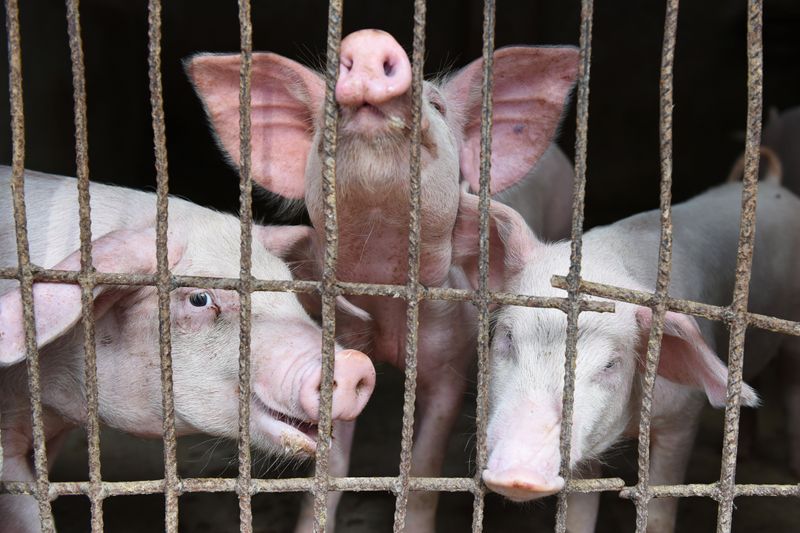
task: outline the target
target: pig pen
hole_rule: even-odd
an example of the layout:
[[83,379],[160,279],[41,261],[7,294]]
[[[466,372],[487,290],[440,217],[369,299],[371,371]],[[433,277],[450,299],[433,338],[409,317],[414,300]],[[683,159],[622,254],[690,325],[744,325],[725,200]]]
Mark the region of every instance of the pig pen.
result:
[[[724,103],[739,106],[734,113],[725,110],[723,103],[708,107],[719,108],[700,116],[709,120],[720,119],[714,126],[699,127],[711,140],[703,144],[688,135],[684,138],[678,124],[672,129],[672,54],[677,24],[677,2],[668,2],[664,38],[665,53],[661,76],[662,134],[658,145],[655,141],[656,108],[651,101],[648,125],[641,128],[651,133],[654,140],[644,148],[639,145],[624,145],[614,154],[614,136],[602,133],[616,117],[610,111],[602,111],[603,97],[613,92],[616,76],[621,76],[618,64],[619,45],[609,30],[615,23],[624,24],[626,19],[634,28],[638,22],[652,29],[663,23],[654,9],[638,11],[629,4],[626,14],[598,7],[597,18],[593,18],[592,2],[584,0],[579,20],[577,3],[558,9],[534,3],[536,7],[518,8],[540,26],[551,20],[553,27],[545,31],[537,26],[537,36],[548,42],[576,42],[579,27],[583,66],[577,92],[577,126],[575,157],[577,171],[574,237],[579,240],[584,223],[583,194],[586,186],[586,225],[605,222],[652,205],[659,144],[662,158],[662,206],[669,206],[672,175],[673,130],[676,144],[674,151],[682,157],[675,159],[676,197],[687,196],[722,179],[729,164],[741,148],[741,141],[733,139],[735,132],[745,130],[743,113],[746,102],[748,115],[746,145],[748,155],[745,175],[748,192],[754,187],[756,151],[762,113],[762,100],[783,107],[799,103],[791,100],[791,94],[798,94],[797,74],[777,70],[772,86],[767,82],[770,70],[762,67],[762,41],[767,38],[762,36],[762,7],[766,21],[763,30],[767,36],[771,22],[788,32],[786,21],[800,21],[800,12],[787,2],[742,2],[735,14],[727,19],[719,13],[733,13],[735,8],[712,5],[721,20],[735,21],[738,40],[729,41],[730,49],[719,55],[738,54],[739,77],[744,74],[746,58],[750,84],[739,83]],[[324,472],[317,471],[317,477],[307,481],[308,467],[278,464],[254,454],[252,460],[245,458],[243,467],[239,466],[237,444],[200,438],[180,439],[175,456],[168,448],[166,474],[163,460],[164,452],[161,443],[139,440],[110,431],[100,434],[100,451],[92,451],[99,461],[87,461],[89,447],[84,432],[75,431],[49,476],[38,467],[39,482],[33,484],[3,483],[0,491],[38,494],[46,510],[48,489],[62,495],[51,504],[58,531],[80,531],[99,530],[100,522],[109,531],[291,531],[299,503],[299,490],[324,494]],[[800,525],[797,498],[800,494],[798,480],[787,471],[786,433],[773,375],[767,374],[756,386],[766,401],[760,412],[757,436],[749,458],[737,458],[739,409],[731,403],[724,414],[706,409],[686,480],[687,485],[652,489],[638,472],[635,444],[624,447],[607,459],[610,466],[604,470],[604,479],[597,481],[573,481],[568,490],[604,490],[597,531],[644,530],[646,522],[646,497],[667,494],[684,496],[679,507],[678,528],[683,531],[795,531]],[[367,488],[368,492],[348,492],[342,500],[337,522],[341,531],[382,531],[391,529],[396,505],[402,507],[409,488],[408,464],[400,465],[401,431],[403,424],[403,375],[393,369],[380,366],[377,391],[359,422],[350,475],[359,479],[344,480],[345,489]],[[485,431],[485,415],[474,418],[485,410],[485,385],[473,387],[457,429],[451,441],[444,476],[450,479],[433,481],[427,488],[446,490],[441,500],[437,522],[440,531],[535,531],[564,530],[563,499],[551,498],[536,504],[517,505],[506,502],[494,495],[484,495],[479,482],[474,477],[485,460],[481,433]],[[14,150],[9,150],[11,142],[2,147],[3,160],[21,164],[25,154],[28,167],[56,171],[74,174],[71,163],[63,163],[71,157],[70,148],[52,149],[47,137],[54,131],[67,131],[72,119],[48,112],[39,119],[64,123],[45,132],[44,124],[37,128],[37,111],[33,111],[33,118],[22,127],[21,80],[17,77],[21,50],[14,40],[20,30],[16,18],[16,2],[7,1],[7,21],[11,70],[11,97],[10,116],[17,122],[13,129]],[[670,301],[663,290],[651,298],[642,295],[620,294],[611,288],[578,285],[580,264],[573,264],[571,276],[561,283],[569,290],[561,305],[574,325],[578,312],[592,312],[581,308],[577,294],[591,294],[640,303],[654,308],[654,316],[663,318],[665,308],[728,321],[732,324],[732,349],[729,362],[733,376],[740,375],[744,329],[749,325],[797,334],[798,324],[786,324],[769,318],[753,317],[746,313],[746,299],[737,298],[731,308],[689,307],[687,303]],[[191,184],[194,175],[231,174],[218,161],[205,167],[203,161],[180,162],[181,152],[198,152],[196,146],[188,147],[178,140],[175,150],[170,147],[170,192],[182,194],[201,203],[214,203],[223,208],[236,210],[234,187],[226,187],[226,193],[217,192],[224,182],[234,185],[235,179],[207,180],[199,191]],[[96,149],[91,132],[88,143],[98,152],[98,163],[92,166],[92,175],[113,178],[119,171],[121,183],[151,186],[153,182],[136,182],[135,175],[153,176],[152,154],[136,159],[135,154],[152,150],[152,144],[147,140],[117,148],[117,152],[138,161],[132,168],[122,169],[114,157],[102,154],[110,141],[109,125],[100,125]],[[492,44],[495,23],[494,2],[487,2],[485,7],[473,2],[458,15],[470,23],[466,25],[472,33],[464,49],[479,46],[483,8],[488,21],[485,28]],[[783,46],[776,46],[772,64],[794,64],[800,51],[796,36],[783,33],[775,39]],[[39,13],[29,5],[23,7],[23,44],[27,35],[43,35],[44,29],[25,31],[24,20],[30,27],[39,16],[42,26],[55,21],[57,13],[42,2]],[[400,16],[389,7],[372,12],[362,5],[364,12],[352,19],[354,25],[368,24],[386,28],[383,18]],[[166,147],[163,116],[154,121],[159,176],[166,181]],[[32,71],[35,87],[44,87],[55,78],[34,66],[37,50],[22,53],[23,72]],[[695,15],[706,24],[714,17],[701,18],[698,8],[686,6],[682,12],[681,26],[689,35],[699,35],[703,31]],[[105,9],[112,15],[132,17],[131,8],[109,2],[105,8],[87,0],[81,6],[90,24],[92,16]],[[143,48],[148,27],[143,12],[135,11],[139,18],[115,19],[115,23],[137,35]],[[165,47],[165,55],[173,57],[213,46],[234,48],[237,42],[205,44],[201,40],[193,42],[189,51],[184,42],[172,49]],[[191,128],[203,129],[201,114],[195,103],[195,117],[189,118],[176,111],[180,118],[169,124],[169,138],[180,137],[181,119]],[[690,122],[690,114],[679,115],[681,101],[693,110],[702,103],[685,103],[693,98],[688,92],[691,79],[676,87],[675,96],[677,118]],[[152,73],[155,88],[153,104],[157,115],[160,107],[159,48],[151,45],[151,58],[156,66]],[[169,37],[169,24],[177,26],[181,16],[196,16],[186,5],[165,12],[166,23],[165,42]],[[432,46],[440,45],[441,35],[435,33],[437,10],[429,5],[428,38]],[[246,492],[237,496],[235,489],[242,484],[249,485],[252,480],[283,478],[287,483],[254,483],[252,500]],[[502,35],[503,28],[515,26],[508,20],[521,18],[502,5],[498,8],[505,18],[497,19],[498,35]],[[30,287],[33,277],[22,260],[20,272],[2,272],[5,277],[20,279]],[[244,6],[242,28],[244,47],[249,47],[249,2],[239,2]],[[586,132],[589,115],[589,56],[593,53],[591,117],[599,117]],[[329,29],[330,43],[329,55],[335,52],[342,29],[332,22]],[[570,115],[566,118],[563,146],[569,147],[576,116]],[[627,135],[637,136],[640,129],[636,126],[646,115],[626,108],[634,116]],[[77,133],[79,155],[86,161],[86,129]],[[80,30],[74,4],[70,17],[74,45]],[[333,278],[326,278],[319,289],[324,296],[332,297]],[[341,20],[341,3],[331,2],[330,21]],[[408,3],[405,24],[411,26],[410,8],[415,7],[419,16],[425,2]],[[422,288],[412,285],[398,288],[411,298],[422,293]],[[174,65],[165,68],[166,84],[177,83]],[[424,17],[416,16],[415,36],[425,34]],[[632,190],[623,187],[637,178],[637,174],[650,177],[647,183],[638,183]],[[739,278],[744,280],[748,270],[748,254],[744,251]],[[657,69],[651,68],[648,78],[641,83],[656,87]],[[327,6],[308,2],[308,8],[327,16]],[[501,301],[496,296],[484,295],[477,302],[485,309],[490,301]],[[72,57],[78,66],[76,78],[80,87],[82,57],[78,54]],[[77,174],[88,178],[87,168],[79,160]],[[531,42],[531,37],[523,39],[512,29],[507,33],[520,42]],[[574,357],[575,337],[573,333],[566,349]],[[151,18],[150,30],[158,32],[160,19]],[[643,159],[638,152],[651,149],[650,159]],[[124,95],[136,90],[129,87],[116,87]],[[284,494],[261,494],[276,490],[295,490]],[[158,43],[162,37],[157,33],[151,33],[152,43]],[[690,179],[696,172],[708,177],[698,181]],[[565,394],[565,412],[569,412],[570,394]],[[24,153],[21,141],[23,135],[30,142]],[[101,106],[93,111],[99,115],[110,110]],[[733,379],[734,399],[738,394],[738,381]],[[255,48],[280,49],[277,45],[267,44]],[[26,99],[26,112],[35,101],[35,92],[32,100]],[[618,172],[615,157],[627,168]],[[700,172],[685,168],[696,163],[700,165]],[[681,53],[675,62],[680,78]],[[481,349],[485,359],[487,339],[483,339]],[[86,43],[87,57],[92,53],[91,43]],[[125,484],[134,480],[146,480],[143,484]],[[661,328],[661,321],[656,317],[654,329]],[[46,279],[46,273],[36,273],[37,279]],[[216,484],[206,478],[225,478]],[[746,282],[740,289],[739,295],[746,294]],[[152,2],[154,13],[160,10],[157,2]],[[745,235],[742,241],[745,251],[749,244]],[[593,22],[597,38],[592,45]],[[87,101],[92,105],[91,83]],[[89,462],[94,464],[91,476],[87,468]],[[87,42],[93,38],[88,31],[84,37]],[[240,506],[251,511],[240,515]],[[648,353],[648,360],[652,363],[655,353]],[[448,8],[456,11],[457,4],[452,2]],[[102,504],[102,520],[96,519]],[[607,186],[612,188],[614,195],[604,191]],[[735,118],[720,118],[729,112]],[[89,502],[95,502],[94,517]],[[63,13],[57,23],[64,25]],[[747,26],[747,46],[743,45]],[[434,293],[426,292],[423,297],[432,297]],[[744,224],[753,224],[750,216]],[[415,40],[418,51],[422,42]],[[98,93],[104,89],[97,82]],[[569,434],[561,437],[568,443]],[[714,155],[707,158],[704,150]],[[61,58],[69,66],[69,58]],[[89,483],[73,483],[92,479]],[[252,525],[247,524],[252,513]],[[147,72],[141,73],[146,81]],[[587,158],[593,162],[587,166]]]

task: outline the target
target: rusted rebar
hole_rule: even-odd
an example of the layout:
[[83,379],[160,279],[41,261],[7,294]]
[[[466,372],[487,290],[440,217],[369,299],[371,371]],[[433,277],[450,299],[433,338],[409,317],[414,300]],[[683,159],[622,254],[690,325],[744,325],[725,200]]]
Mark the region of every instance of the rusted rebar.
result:
[[[587,162],[589,103],[589,87],[591,64],[591,42],[593,19],[593,0],[582,0],[581,14],[579,63],[577,89],[577,109],[575,177],[573,192],[570,267],[567,279],[567,297],[569,301],[567,312],[567,337],[565,349],[564,384],[562,402],[562,419],[560,431],[560,476],[569,484],[571,480],[570,461],[575,375],[577,356],[578,319],[581,311],[579,287],[580,279]],[[566,533],[567,495],[563,490],[558,496],[558,504],[556,518],[556,532]]]

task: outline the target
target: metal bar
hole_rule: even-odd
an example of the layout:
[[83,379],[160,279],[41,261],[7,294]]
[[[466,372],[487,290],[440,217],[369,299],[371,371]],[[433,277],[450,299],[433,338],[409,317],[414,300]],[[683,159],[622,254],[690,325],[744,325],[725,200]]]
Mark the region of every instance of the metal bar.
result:
[[664,301],[668,293],[671,272],[672,250],[671,190],[672,182],[672,146],[673,70],[678,14],[678,0],[668,0],[666,10],[663,42],[660,87],[660,124],[659,128],[660,142],[661,181],[660,190],[660,220],[661,232],[659,249],[658,270],[655,293],[656,305],[653,309],[651,327],[648,340],[645,369],[642,387],[642,403],[640,413],[638,444],[638,475],[636,505],[636,533],[645,533],[647,528],[649,499],[651,429],[653,396],[659,362],[664,325],[667,309]]
[[[395,298],[408,298],[406,285],[372,284],[339,281],[333,288],[338,295],[361,295],[384,296]],[[568,302],[567,298],[527,296],[501,292],[488,292],[489,303],[545,308],[566,309]],[[252,284],[253,292],[275,292],[320,293],[320,282],[297,280],[261,280],[253,279]],[[234,278],[171,275],[169,288],[188,287],[236,290],[240,287],[240,279]],[[96,285],[158,286],[158,275],[116,273],[94,273]],[[419,299],[474,302],[477,297],[474,291],[462,289],[440,288],[428,288],[421,286],[419,292]],[[79,276],[78,272],[42,268],[32,265],[31,271],[34,281],[56,281],[64,283],[79,283]],[[582,311],[605,312],[614,312],[614,304],[610,302],[593,301],[582,298],[580,304]],[[19,279],[18,268],[0,269],[0,279]],[[781,321],[790,324],[796,324],[800,332],[800,323]]]
[[240,146],[240,218],[241,226],[240,259],[240,285],[239,289],[240,309],[239,365],[238,384],[238,459],[239,465],[236,491],[239,499],[240,521],[240,531],[244,533],[252,532],[251,448],[250,424],[251,370],[251,357],[252,245],[252,187],[251,164],[251,86],[252,64],[252,37],[251,8],[249,0],[239,0],[240,45],[241,49],[239,108],[240,130],[239,134]]
[[425,43],[426,1],[422,0],[414,0],[414,15],[412,65],[412,85],[411,89],[412,109],[409,199],[408,276],[406,290],[407,315],[406,320],[404,403],[403,408],[401,447],[398,484],[393,529],[394,533],[400,533],[404,530],[409,489],[409,477],[411,472],[414,417],[417,377],[418,327],[421,286],[419,282],[420,250],[421,130]]
[[719,485],[722,496],[718,509],[717,533],[725,533],[731,530],[733,503],[735,496],[735,478],[743,367],[745,333],[747,328],[747,309],[755,236],[759,154],[761,131],[763,75],[762,28],[763,7],[762,0],[748,0],[749,11],[747,21],[748,97],[744,179],[740,232],[737,253],[736,275],[731,309],[735,315],[730,328],[728,363],[728,376],[721,471]]
[[[392,492],[396,490],[398,479],[395,475],[385,477],[352,477],[330,478],[330,490],[357,492]],[[476,492],[474,477],[441,477],[437,478],[409,476],[409,491]],[[103,497],[164,493],[165,480],[155,480],[113,482],[103,481],[101,485]],[[306,492],[313,489],[314,478],[299,478],[271,479],[251,479],[251,493]],[[235,492],[238,482],[237,478],[184,478],[180,480],[180,493],[198,493]],[[627,491],[635,487],[625,487],[623,479],[618,478],[572,480],[566,487],[566,492],[584,492]],[[91,482],[52,482],[49,488],[49,494],[51,498],[68,495],[86,495],[92,490]],[[0,482],[0,493],[13,494],[35,494],[36,482]],[[754,491],[753,487],[766,487],[768,491],[787,496],[800,495],[800,488],[796,485],[772,485],[766,486],[740,485],[744,488],[751,487],[750,492]],[[696,485],[700,487],[715,487],[715,485]]]
[[[649,307],[656,305],[653,294],[641,291],[582,280],[580,284],[581,293]],[[720,306],[669,297],[665,300],[668,310],[719,321],[729,324],[733,321],[734,313],[729,306]],[[749,312],[744,315],[749,325],[753,327],[800,337],[800,322],[796,322]],[[562,276],[553,276],[551,282],[553,286],[562,289],[566,288],[566,278]]]
[[93,309],[93,294],[94,286],[92,256],[91,207],[89,189],[88,146],[86,107],[85,75],[78,0],[67,0],[67,15],[69,43],[71,53],[74,111],[80,239],[80,273],[82,321],[85,357],[84,368],[86,393],[87,413],[86,429],[87,437],[89,476],[92,488],[89,494],[91,513],[91,528],[93,533],[103,532],[103,516],[101,490],[100,433],[98,409],[99,403],[95,333]]
[[482,98],[481,119],[479,195],[479,274],[477,295],[478,325],[477,351],[478,359],[478,375],[476,407],[476,470],[474,475],[476,487],[473,504],[472,533],[480,533],[483,529],[484,501],[486,489],[481,478],[488,458],[487,440],[489,369],[489,313],[488,290],[489,258],[489,225],[492,127],[493,93],[493,65],[495,41],[495,13],[496,9],[494,0],[485,0],[483,13],[482,56],[483,60],[481,94]]
[[[578,316],[581,310],[579,291],[584,215],[588,126],[589,87],[591,60],[591,41],[593,17],[593,0],[582,0],[581,14],[579,68],[578,73],[577,110],[575,178],[573,192],[573,208],[571,238],[570,268],[567,278],[567,289],[569,304],[567,312],[567,338],[565,350],[565,361],[562,418],[560,433],[560,474],[567,484],[571,481],[570,462],[570,455],[575,376],[577,353]],[[567,495],[563,490],[558,496],[558,504],[556,518],[556,532],[566,533]]]
[[326,83],[324,108],[322,189],[325,237],[325,247],[321,291],[323,337],[322,342],[322,370],[315,472],[313,493],[314,499],[315,533],[326,532],[327,516],[327,496],[329,489],[329,458],[331,442],[331,422],[333,367],[335,346],[336,268],[338,253],[338,226],[336,206],[336,150],[337,142],[338,110],[335,98],[335,88],[339,67],[339,56],[341,40],[343,0],[330,0],[329,5],[327,39],[327,56],[325,78]]
[[148,49],[149,83],[157,185],[156,235],[158,315],[159,319],[159,346],[163,410],[162,433],[164,445],[165,505],[165,531],[172,533],[178,531],[179,482],[177,470],[177,446],[176,439],[171,339],[170,299],[171,283],[169,267],[167,234],[168,228],[168,173],[166,139],[161,73],[161,12],[162,8],[160,0],[148,0]]
[[49,486],[45,438],[43,425],[39,360],[39,351],[37,346],[31,269],[24,194],[24,169],[25,143],[22,80],[21,45],[18,5],[17,0],[5,0],[8,42],[10,107],[12,136],[12,167],[11,188],[12,192],[19,274],[19,280],[23,310],[25,333],[26,358],[31,411],[33,450],[33,463],[36,482],[35,494],[38,506],[42,531],[46,532],[55,531],[50,502],[48,498]]

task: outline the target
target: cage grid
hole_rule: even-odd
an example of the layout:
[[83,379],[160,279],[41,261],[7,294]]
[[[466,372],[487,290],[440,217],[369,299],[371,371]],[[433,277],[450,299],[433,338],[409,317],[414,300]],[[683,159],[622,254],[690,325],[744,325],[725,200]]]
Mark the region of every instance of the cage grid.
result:
[[[556,531],[566,532],[567,494],[612,491],[636,504],[636,532],[646,531],[648,517],[647,506],[651,498],[701,496],[718,501],[717,532],[730,532],[734,498],[742,496],[800,497],[800,484],[736,484],[735,477],[745,332],[748,326],[800,336],[800,323],[747,312],[747,300],[755,230],[755,214],[762,107],[762,0],[747,0],[748,103],[742,212],[733,301],[728,307],[671,298],[668,293],[671,263],[672,107],[673,67],[679,0],[667,0],[660,83],[661,238],[656,289],[651,293],[594,283],[580,278],[586,177],[593,0],[582,0],[577,95],[577,128],[570,270],[567,276],[553,276],[552,285],[567,291],[565,298],[527,296],[488,291],[488,223],[495,1],[484,1],[480,185],[480,250],[479,283],[477,291],[425,287],[419,283],[420,131],[426,0],[415,0],[412,63],[412,130],[408,282],[404,286],[340,282],[335,277],[338,232],[335,197],[337,108],[334,96],[342,28],[342,0],[329,1],[323,144],[323,189],[326,239],[322,281],[257,280],[251,275],[252,179],[250,172],[250,97],[252,38],[249,0],[239,0],[241,62],[240,81],[240,160],[241,250],[239,279],[171,275],[167,255],[168,171],[161,77],[161,0],[148,0],[148,61],[157,184],[157,274],[97,273],[92,266],[85,83],[78,0],[67,0],[67,21],[73,76],[75,135],[80,213],[80,271],[44,269],[30,262],[24,198],[24,121],[18,0],[5,0],[8,41],[12,145],[12,188],[19,267],[0,269],[0,278],[19,280],[23,302],[34,453],[35,482],[0,481],[0,493],[33,495],[37,500],[43,531],[55,531],[50,499],[63,495],[86,495],[91,503],[91,531],[103,531],[103,499],[116,495],[165,494],[165,530],[178,531],[178,496],[194,492],[233,492],[239,495],[240,531],[252,532],[252,495],[271,492],[308,492],[314,497],[315,530],[324,531],[327,520],[326,498],[330,491],[390,491],[396,496],[394,531],[402,531],[410,491],[469,492],[474,495],[472,531],[482,531],[485,488],[479,476],[486,462],[489,319],[490,303],[561,309],[568,317],[563,400],[564,420],[572,420],[578,320],[581,312],[613,312],[615,300],[652,308],[653,320],[648,342],[638,441],[638,482],[630,487],[620,478],[572,479],[569,468],[571,424],[560,425],[561,474],[567,483],[557,498]],[[255,290],[320,294],[322,298],[323,364],[318,445],[313,478],[252,479],[249,426],[250,366],[250,297]],[[340,295],[370,295],[403,298],[408,304],[401,456],[398,477],[331,477],[329,468],[335,317],[335,299]],[[108,482],[101,478],[97,378],[91,292],[99,284],[155,286],[158,294],[161,372],[163,404],[164,478],[159,480]],[[169,291],[184,286],[237,290],[240,300],[239,405],[238,474],[237,478],[180,478],[177,469],[170,344]],[[729,369],[720,480],[709,484],[650,485],[649,475],[650,411],[666,311],[675,311],[722,322],[730,328]],[[416,347],[419,303],[425,300],[467,301],[479,310],[476,474],[461,478],[422,478],[411,475],[416,369]],[[34,281],[72,282],[81,286],[88,418],[89,482],[50,482],[48,478],[32,290]]]

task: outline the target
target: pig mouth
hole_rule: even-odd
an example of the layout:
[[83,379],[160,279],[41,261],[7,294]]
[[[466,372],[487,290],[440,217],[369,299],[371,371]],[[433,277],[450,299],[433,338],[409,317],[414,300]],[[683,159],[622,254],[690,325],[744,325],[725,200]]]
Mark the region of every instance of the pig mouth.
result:
[[255,407],[253,421],[257,423],[260,429],[274,442],[280,445],[288,455],[311,455],[315,453],[318,434],[318,423],[293,417],[269,407],[255,395],[250,403]]
[[344,131],[369,135],[387,134],[393,134],[407,135],[410,130],[410,125],[407,119],[397,106],[377,106],[369,103],[365,103],[355,108],[343,109],[343,122],[346,126]]

